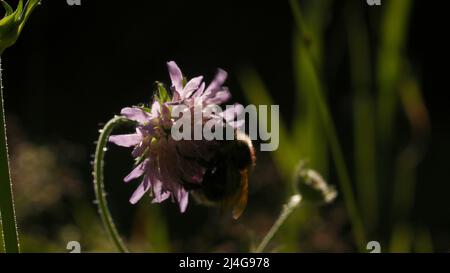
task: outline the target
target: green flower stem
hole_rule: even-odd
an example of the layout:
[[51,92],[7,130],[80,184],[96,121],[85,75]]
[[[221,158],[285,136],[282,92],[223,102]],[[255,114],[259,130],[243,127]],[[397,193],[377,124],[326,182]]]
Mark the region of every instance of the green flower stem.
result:
[[283,224],[291,213],[298,207],[302,199],[300,194],[298,194],[291,196],[291,197],[287,204],[284,205],[281,213],[278,218],[263,239],[255,251],[257,253],[261,253],[264,251],[268,244],[273,238]]
[[355,181],[359,203],[366,230],[369,234],[377,228],[378,220],[378,205],[377,164],[376,117],[375,105],[370,90],[372,83],[371,76],[373,73],[371,68],[372,66],[370,55],[370,45],[368,27],[365,23],[359,10],[354,7],[349,5],[350,16],[347,17],[348,41],[349,48],[348,52],[350,64],[350,76],[354,92],[353,107],[354,164],[354,169]]
[[106,150],[106,146],[110,135],[115,128],[122,125],[133,123],[132,121],[120,116],[116,116],[109,121],[108,121],[104,127],[100,132],[100,135],[97,144],[94,161],[94,169],[93,173],[94,179],[93,181],[97,204],[99,209],[99,213],[106,230],[114,243],[120,252],[129,252],[122,240],[115,225],[107,204],[106,195],[104,188],[104,178],[103,174],[104,170],[104,158]]
[[[358,209],[350,180],[350,178],[340,143],[338,139],[336,129],[330,113],[320,81],[319,72],[317,69],[317,64],[309,47],[307,47],[307,52],[311,61],[316,69],[315,70],[316,84],[312,91],[316,103],[323,123],[326,135],[327,135],[333,159],[337,171],[337,175],[339,179],[341,191],[343,193],[343,197],[350,219],[354,236],[356,243],[362,252],[365,248],[365,231]],[[302,15],[300,7],[297,0],[291,0],[289,1],[299,34],[310,43],[312,42]]]
[[10,174],[7,142],[6,127],[3,94],[2,76],[1,67],[1,58],[0,61],[0,113],[1,117],[0,118],[0,214],[2,225],[2,231],[0,231],[3,237],[3,242],[5,253],[16,253],[20,252],[19,242],[15,214],[12,188],[12,184]]

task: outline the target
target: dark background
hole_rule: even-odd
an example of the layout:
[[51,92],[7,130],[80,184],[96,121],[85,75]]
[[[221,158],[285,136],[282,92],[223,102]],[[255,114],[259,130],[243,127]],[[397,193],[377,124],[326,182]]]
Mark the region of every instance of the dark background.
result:
[[[281,110],[284,119],[290,120],[294,109],[292,101],[294,82],[292,71],[292,45],[293,21],[288,1],[103,1],[81,0],[81,6],[70,6],[63,0],[45,1],[35,10],[16,45],[5,52],[2,57],[7,117],[20,125],[32,142],[46,144],[63,140],[77,145],[81,157],[75,165],[81,176],[84,198],[92,200],[90,157],[95,147],[93,142],[98,136],[99,123],[105,122],[123,107],[151,100],[155,80],[167,82],[169,80],[165,65],[168,60],[175,60],[188,77],[204,74],[210,80],[218,66],[227,70],[230,76],[227,82],[236,101],[245,101],[235,73],[242,67],[251,66],[260,72]],[[419,1],[414,2],[406,54],[412,62],[420,81],[431,122],[431,139],[424,158],[418,167],[417,194],[412,222],[425,227],[430,229],[441,250],[450,243],[449,167],[450,139],[449,107],[446,92],[448,88],[448,10],[446,1]],[[330,105],[346,154],[350,153],[352,137],[347,130],[350,121],[348,109],[349,94],[345,61],[338,61],[337,69],[326,69]],[[326,50],[326,56],[335,56],[338,49],[342,22],[348,15],[343,1],[335,1],[333,8],[333,21],[327,29],[329,40]],[[108,175],[123,177],[131,165],[127,151],[116,149],[108,163]],[[117,200],[112,206],[126,223],[132,208],[121,208],[116,203],[125,203],[132,187],[111,186],[111,193]],[[167,211],[173,221],[179,221],[181,226],[189,224],[189,217],[200,218],[207,209],[201,209],[200,217],[188,209],[187,216],[180,219],[171,205]],[[353,0],[361,4],[360,11],[366,16],[376,16],[384,7],[368,7],[364,1]],[[14,141],[15,136],[11,133],[8,140]],[[118,161],[128,160],[125,165]]]

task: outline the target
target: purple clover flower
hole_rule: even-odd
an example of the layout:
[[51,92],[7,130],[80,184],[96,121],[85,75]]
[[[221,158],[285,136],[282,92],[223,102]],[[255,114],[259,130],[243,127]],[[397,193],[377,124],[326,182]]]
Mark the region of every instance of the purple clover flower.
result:
[[[172,125],[176,122],[171,116],[171,108],[177,105],[182,105],[192,109],[197,102],[204,106],[223,104],[230,99],[231,95],[229,91],[223,84],[228,76],[224,70],[219,69],[214,79],[206,88],[203,76],[195,77],[183,84],[184,80],[183,74],[174,61],[167,63],[172,85],[173,98],[161,103],[157,98],[153,101],[150,110],[143,107],[126,107],[121,110],[121,115],[136,122],[136,133],[110,136],[109,141],[117,145],[125,147],[133,147],[132,156],[136,159],[137,165],[123,180],[127,182],[142,177],[142,181],[129,200],[133,204],[137,203],[147,192],[153,198],[152,203],[160,203],[169,198],[178,203],[181,212],[185,212],[189,199],[189,190],[201,187],[203,177],[206,171],[205,162],[212,158],[220,143],[214,140],[185,140],[175,141],[170,134]],[[202,120],[204,122],[211,119],[215,119],[224,126],[229,125],[236,129],[241,123],[234,121],[239,111],[244,108],[236,103],[236,107],[228,108],[218,116],[212,115],[203,115]]]

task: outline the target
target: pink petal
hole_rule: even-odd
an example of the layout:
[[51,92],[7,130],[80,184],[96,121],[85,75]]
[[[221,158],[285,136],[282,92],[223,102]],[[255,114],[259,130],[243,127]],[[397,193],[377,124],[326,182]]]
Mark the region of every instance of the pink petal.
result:
[[242,120],[233,121],[226,123],[236,129],[242,129],[245,124],[245,120],[242,119]]
[[148,159],[147,159],[142,162],[135,168],[124,178],[124,182],[128,182],[141,176],[142,176],[147,169]]
[[218,69],[218,72],[217,72],[215,77],[208,87],[204,92],[205,96],[209,96],[214,92],[221,88],[222,85],[225,81],[227,77],[227,72],[221,69]]
[[172,85],[175,89],[177,92],[181,92],[183,89],[183,77],[182,73],[180,69],[174,61],[171,61],[167,63],[168,68],[170,77],[171,79]]
[[230,99],[231,97],[231,93],[226,89],[223,90],[218,92],[214,94],[215,95],[211,98],[206,99],[205,102],[208,104],[214,104],[218,105],[224,103]]
[[226,110],[221,113],[218,114],[227,121],[233,121],[244,112],[244,107],[240,104],[235,103],[232,107],[227,106]]
[[205,84],[206,83],[202,82],[199,87],[194,93],[192,96],[194,98],[199,97],[203,92],[205,88]]
[[142,136],[138,134],[125,134],[123,135],[113,135],[109,137],[109,142],[111,142],[117,145],[125,147],[130,147],[138,145],[141,141],[142,140]]
[[129,201],[132,204],[136,204],[149,189],[150,187],[150,181],[148,177],[149,176],[145,176],[143,180],[143,181],[134,192],[131,197]]
[[135,158],[141,156],[147,147],[147,146],[140,144],[138,145],[134,148],[132,152],[132,156]]
[[152,201],[152,203],[160,203],[164,201],[168,198],[169,198],[171,194],[170,193],[169,191],[164,191],[163,188],[163,183],[159,180],[157,179],[153,181],[153,191],[154,197]]
[[189,98],[192,94],[192,93],[198,89],[202,82],[203,78],[203,76],[199,76],[192,79],[188,82],[184,88],[183,93],[181,96],[183,98]]
[[179,204],[179,208],[181,213],[184,213],[186,210],[188,204],[189,194],[181,185],[178,189],[176,198]]
[[151,108],[151,116],[154,118],[158,117],[159,116],[160,116],[161,111],[161,107],[159,102],[155,100],[152,105]]
[[142,124],[146,123],[150,117],[148,113],[139,108],[135,107],[126,107],[128,108],[123,108],[121,111],[121,115],[131,120],[136,121]]

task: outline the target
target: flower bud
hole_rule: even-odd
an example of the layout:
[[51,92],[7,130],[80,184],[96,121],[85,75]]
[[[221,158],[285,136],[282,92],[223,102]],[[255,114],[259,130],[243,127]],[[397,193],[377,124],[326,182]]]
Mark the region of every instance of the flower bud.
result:
[[1,0],[0,1],[6,11],[5,15],[0,21],[0,55],[7,48],[11,46],[15,43],[21,32],[26,22],[34,8],[40,3],[40,0],[29,0],[23,7],[23,0],[20,0],[16,10],[14,11],[5,1]]
[[317,171],[311,169],[303,168],[303,164],[302,164],[296,174],[295,181],[299,191],[302,196],[304,200],[312,203],[321,205],[330,203],[337,197],[337,192],[335,188],[327,183]]

